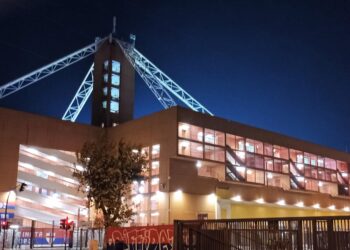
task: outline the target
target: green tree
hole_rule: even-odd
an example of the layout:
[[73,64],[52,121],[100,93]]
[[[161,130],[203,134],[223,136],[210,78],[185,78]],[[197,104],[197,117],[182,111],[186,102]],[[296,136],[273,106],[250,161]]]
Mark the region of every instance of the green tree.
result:
[[141,151],[141,147],[129,144],[122,140],[117,143],[108,139],[105,133],[97,140],[84,143],[83,147],[77,154],[77,165],[73,174],[73,177],[77,178],[80,183],[79,189],[87,194],[88,202],[88,206],[94,206],[97,211],[102,211],[104,224],[106,228],[110,226],[118,226],[129,221],[133,214],[128,197],[130,196],[130,188],[132,181],[142,179],[142,174],[146,170],[146,157]]

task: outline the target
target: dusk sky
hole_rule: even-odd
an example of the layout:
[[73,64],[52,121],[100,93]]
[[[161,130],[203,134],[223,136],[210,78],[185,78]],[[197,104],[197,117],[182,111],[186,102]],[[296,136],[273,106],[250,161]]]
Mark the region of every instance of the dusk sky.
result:
[[[130,32],[136,35],[136,48],[217,116],[273,131],[342,150],[350,149],[350,1],[249,1],[219,0],[215,1],[183,0],[113,0],[109,1],[51,0],[0,0],[0,86],[93,42],[95,38],[107,36],[112,28],[112,17],[117,16],[117,37],[127,39]],[[0,106],[60,118],[64,113],[94,58],[90,57],[72,66],[12,95],[0,100]],[[140,117],[163,109],[141,79],[136,77],[136,90],[135,116]],[[90,123],[90,101],[80,115],[77,122]]]

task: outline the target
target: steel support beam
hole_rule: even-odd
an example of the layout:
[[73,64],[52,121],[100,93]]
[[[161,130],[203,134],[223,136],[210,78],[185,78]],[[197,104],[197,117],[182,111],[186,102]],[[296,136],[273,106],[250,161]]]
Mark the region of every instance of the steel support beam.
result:
[[134,50],[133,46],[124,42],[118,40],[118,42],[124,53],[124,54],[132,65],[141,78],[144,80],[146,84],[154,95],[155,95],[157,99],[165,109],[178,105],[176,103],[171,96],[167,91],[152,74],[145,66],[146,65],[142,65],[142,61],[138,60],[134,56],[133,50]]
[[[212,113],[201,104],[187,92],[183,89],[174,81],[151,62],[131,45],[122,41],[118,41],[118,42],[137,72],[140,74],[141,78],[145,80],[150,89],[154,94],[154,90],[165,92],[165,96],[170,96],[166,90],[167,90],[175,96],[190,108],[195,111],[208,114],[213,115]],[[174,101],[170,103],[165,106],[164,104],[168,100],[164,100],[161,95],[156,96],[158,100],[160,100],[164,107],[166,108],[174,106]],[[146,80],[144,79],[148,79],[148,83]],[[163,89],[160,87],[162,85]]]
[[25,75],[2,86],[0,86],[0,99],[5,97],[18,91],[44,78],[81,60],[89,56],[94,53],[96,49],[95,46],[95,42],[83,48],[64,57],[53,62],[30,73]]
[[62,120],[67,120],[72,122],[76,122],[75,121],[85,104],[92,92],[93,88],[93,72],[94,64],[92,64],[89,70],[83,80],[80,86],[67,109],[62,118]]

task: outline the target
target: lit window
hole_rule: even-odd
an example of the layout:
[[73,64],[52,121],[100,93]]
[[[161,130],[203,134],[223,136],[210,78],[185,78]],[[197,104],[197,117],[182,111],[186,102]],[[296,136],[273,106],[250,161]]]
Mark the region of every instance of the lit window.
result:
[[120,82],[120,76],[115,74],[112,74],[111,80],[111,84],[117,86],[119,86]]
[[317,165],[320,167],[324,167],[324,159],[319,157],[317,161]]
[[264,158],[262,156],[254,154],[248,153],[246,153],[246,165],[249,167],[257,168],[262,169],[264,168]]
[[157,177],[153,178],[152,177],[151,184],[152,185],[157,185],[159,182],[159,178]]
[[178,128],[178,136],[184,138],[193,140],[198,141],[203,141],[203,128],[185,123],[179,123]]
[[263,154],[263,144],[262,142],[250,139],[246,139],[246,150],[249,152],[261,154]]
[[112,87],[111,90],[111,97],[115,99],[118,99],[119,97],[119,89],[117,88]]
[[[119,97],[119,89],[117,88],[112,87],[111,90],[111,97],[115,99],[118,99]],[[103,89],[103,93],[106,97],[108,94],[108,87],[104,87]]]
[[107,107],[107,101],[103,101],[102,104],[103,108],[106,109]]
[[274,157],[285,159],[289,159],[288,148],[287,148],[280,146],[274,145],[273,147],[273,151]]
[[112,72],[119,73],[120,73],[120,62],[113,60],[112,61]]
[[246,144],[246,151],[254,153],[255,149],[254,151],[254,145],[248,142]]
[[104,95],[107,96],[108,92],[108,88],[106,87],[104,87],[103,90]]
[[159,173],[159,161],[152,161],[151,167],[151,171],[152,175],[158,175]]
[[152,155],[152,159],[154,159],[159,158],[160,150],[160,146],[158,143],[157,145],[153,145],[152,148],[152,152],[151,150]]
[[325,166],[326,168],[336,170],[336,161],[332,159],[328,158],[326,158],[325,161]]
[[206,159],[223,162],[224,160],[225,162],[225,152],[223,148],[213,146],[205,145],[205,159]]
[[108,70],[109,61],[107,59],[104,63],[104,69],[107,70]]
[[209,129],[205,129],[205,142],[208,143],[217,145],[221,145],[224,146],[225,142],[225,138],[224,133],[217,131]]
[[246,181],[249,182],[264,184],[264,171],[260,171],[251,169],[247,169],[246,174]]
[[115,113],[119,111],[119,102],[113,101],[111,101],[110,104],[110,111],[113,113]]
[[181,155],[185,155],[203,159],[203,148],[202,144],[185,140],[179,140],[178,145],[178,153]]
[[282,188],[286,189],[290,189],[290,180],[288,176],[286,175],[279,174],[273,173],[268,173],[267,171],[266,175],[267,185],[269,186],[273,186]]
[[107,83],[108,81],[108,74],[104,74],[103,79],[104,77],[104,82]]

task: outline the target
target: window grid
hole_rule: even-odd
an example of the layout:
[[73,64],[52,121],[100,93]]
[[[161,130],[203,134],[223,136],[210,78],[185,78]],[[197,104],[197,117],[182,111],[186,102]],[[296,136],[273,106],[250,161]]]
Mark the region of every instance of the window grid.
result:
[[[178,128],[178,154],[183,156],[217,162],[226,162],[225,146],[229,146],[244,163],[245,166],[235,165],[240,171],[246,181],[253,180],[248,178],[247,171],[265,171],[265,176],[263,184],[268,185],[273,182],[268,180],[279,177],[282,182],[272,185],[290,189],[294,187],[291,185],[292,179],[290,175],[296,176],[301,188],[310,191],[334,194],[334,190],[336,190],[336,194],[349,196],[349,165],[345,162],[339,161],[326,157],[295,149],[289,148],[235,135],[180,122]],[[218,151],[223,150],[223,157],[216,157],[216,147]],[[253,181],[253,183],[261,183],[260,177],[258,181]],[[208,156],[208,151],[213,152],[213,155]],[[204,153],[194,152],[197,148],[197,151],[204,151]],[[188,152],[182,149],[189,147]],[[246,168],[242,173],[242,167]],[[341,186],[338,191],[338,184]],[[288,185],[285,184],[288,179]]]

